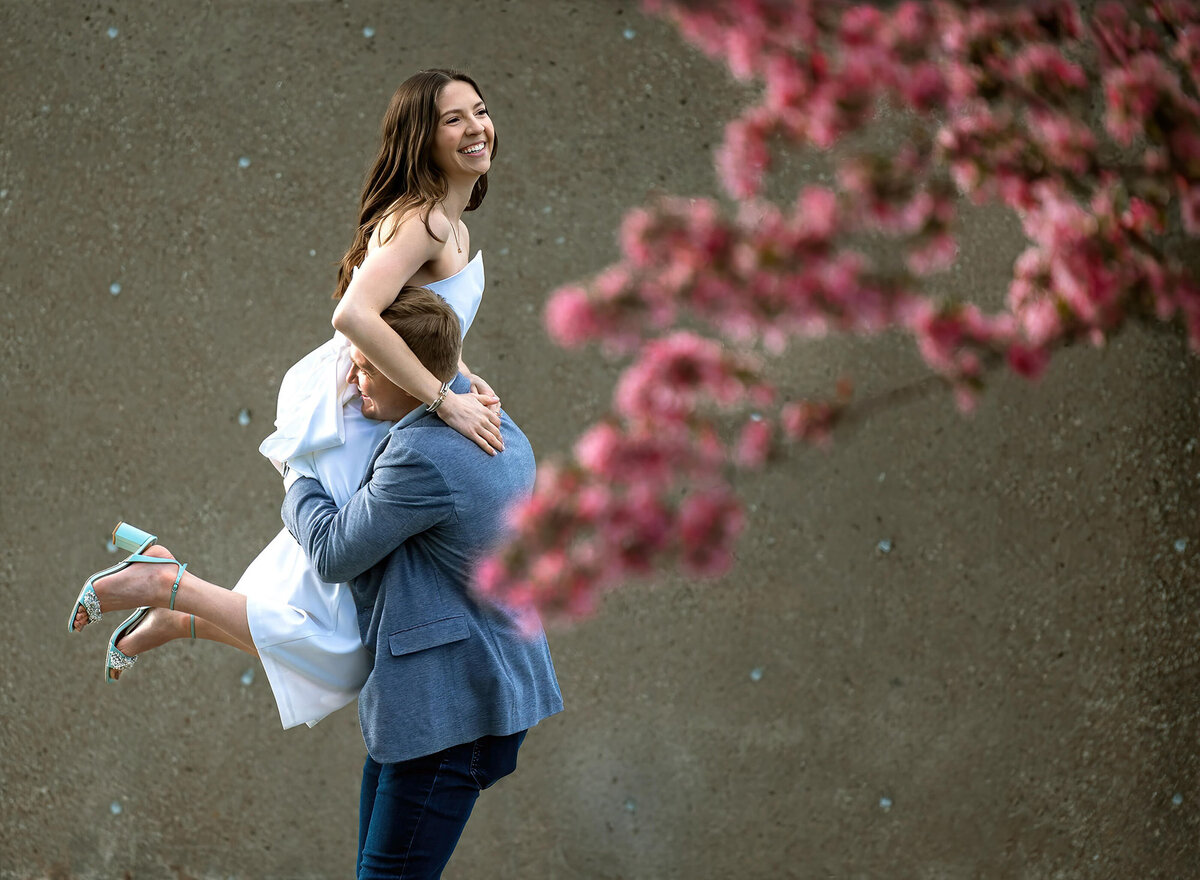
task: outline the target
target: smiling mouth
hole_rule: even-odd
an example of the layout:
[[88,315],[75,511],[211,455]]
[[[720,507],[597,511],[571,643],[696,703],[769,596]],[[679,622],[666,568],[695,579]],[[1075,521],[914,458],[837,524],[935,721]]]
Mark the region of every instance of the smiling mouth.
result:
[[477,156],[486,152],[486,142],[480,142],[469,147],[458,150],[458,153],[469,156]]

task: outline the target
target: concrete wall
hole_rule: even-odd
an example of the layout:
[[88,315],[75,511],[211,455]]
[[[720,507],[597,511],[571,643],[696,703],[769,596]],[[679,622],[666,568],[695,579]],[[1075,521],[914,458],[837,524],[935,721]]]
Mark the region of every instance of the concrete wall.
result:
[[[626,2],[5,2],[0,3],[0,270],[2,410],[0,604],[8,656],[0,686],[0,878],[327,878],[351,873],[362,744],[352,710],[310,729],[280,731],[268,686],[249,658],[218,646],[173,644],[148,657],[116,687],[101,681],[106,622],[76,638],[63,633],[64,617],[85,574],[110,563],[105,533],[121,517],[153,530],[200,574],[229,585],[278,528],[279,480],[257,453],[285,367],[328,336],[333,266],[349,239],[361,177],[376,145],[378,121],[395,84],[420,66],[464,65],[487,95],[502,143],[487,204],[470,222],[474,245],[486,251],[489,292],[466,355],[492,381],[544,457],[560,451],[605,404],[614,368],[592,355],[567,357],[539,329],[547,292],[612,262],[620,213],[655,192],[712,193],[711,149],[742,94],[719,70]],[[735,574],[717,583],[668,576],[612,596],[594,621],[550,633],[568,709],[530,734],[518,773],[482,798],[447,878],[1190,877],[1200,862],[1200,787],[1197,619],[1197,362],[1171,333],[1132,330],[1106,349],[1069,352],[1038,386],[1002,379],[968,420],[943,396],[874,417],[828,453],[801,451],[746,489],[753,513]],[[848,371],[868,395],[924,374],[909,346],[888,339],[798,346],[779,367],[785,387],[819,391]],[[1013,218],[977,211],[949,286],[994,303],[1021,241]]]

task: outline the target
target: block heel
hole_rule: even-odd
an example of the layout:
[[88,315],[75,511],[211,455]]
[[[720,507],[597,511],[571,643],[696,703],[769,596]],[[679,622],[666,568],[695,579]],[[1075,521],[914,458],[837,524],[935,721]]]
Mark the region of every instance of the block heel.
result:
[[112,535],[112,543],[121,549],[133,553],[141,553],[157,542],[157,537],[123,521],[114,528]]

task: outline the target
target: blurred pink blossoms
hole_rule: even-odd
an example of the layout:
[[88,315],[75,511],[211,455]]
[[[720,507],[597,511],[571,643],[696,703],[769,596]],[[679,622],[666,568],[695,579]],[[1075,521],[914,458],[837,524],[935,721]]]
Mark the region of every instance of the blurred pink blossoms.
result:
[[[616,385],[611,415],[581,436],[570,460],[542,468],[532,499],[515,513],[513,543],[481,565],[475,580],[481,592],[514,605],[574,618],[592,612],[602,591],[675,561],[696,575],[726,572],[745,518],[732,483],[738,470],[764,467],[783,441],[826,444],[851,403],[848,381],[824,398],[806,399],[783,393],[769,382],[769,361],[797,337],[896,330],[912,337],[922,358],[969,410],[992,364],[1035,379],[1064,344],[1101,344],[1130,320],[1174,323],[1200,351],[1200,285],[1175,254],[1200,234],[1200,1],[1103,2],[1086,24],[1069,0],[1027,3],[903,2],[887,10],[826,0],[643,0],[647,11],[673,22],[685,38],[744,80],[762,81],[762,99],[730,122],[714,163],[732,210],[711,199],[667,199],[627,214],[620,233],[621,261],[582,285],[556,290],[544,313],[550,337],[567,348],[598,342],[608,353],[633,357]],[[921,281],[955,262],[956,205],[961,197],[1008,206],[1019,216],[1029,245],[1015,260],[1004,309],[996,312],[926,294]],[[789,205],[774,204],[761,194],[775,152],[829,147],[872,122],[881,103],[907,111],[916,124],[907,145],[892,154],[850,154],[839,162],[836,188],[805,187]],[[883,272],[848,242],[864,233],[895,239],[907,256],[901,269]]]

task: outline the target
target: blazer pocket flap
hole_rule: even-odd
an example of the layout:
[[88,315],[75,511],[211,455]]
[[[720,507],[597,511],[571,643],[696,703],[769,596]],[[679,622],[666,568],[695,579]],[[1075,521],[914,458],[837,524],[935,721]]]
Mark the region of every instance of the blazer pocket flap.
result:
[[392,655],[398,656],[421,651],[468,638],[470,634],[465,615],[456,615],[415,626],[389,635],[389,647]]

